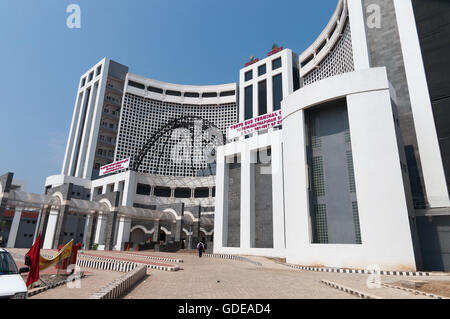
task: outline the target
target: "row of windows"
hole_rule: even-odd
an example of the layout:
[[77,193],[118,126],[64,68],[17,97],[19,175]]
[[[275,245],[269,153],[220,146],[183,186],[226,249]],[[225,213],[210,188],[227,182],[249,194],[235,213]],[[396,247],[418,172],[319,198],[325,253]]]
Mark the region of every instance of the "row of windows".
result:
[[[174,198],[191,198],[192,194],[192,189],[194,194],[194,198],[209,198],[210,189],[206,187],[200,187],[195,189],[185,188],[176,188],[174,191]],[[154,186],[153,189],[153,196],[162,197],[172,197],[172,189],[168,187],[160,186]],[[151,195],[152,186],[145,184],[137,184],[136,194],[141,195],[147,196]],[[212,189],[212,197],[215,197],[215,186]]]
[[[272,77],[272,88],[273,96],[272,94],[273,111],[279,110],[281,107],[281,102],[283,98],[283,94],[282,73]],[[258,83],[258,115],[263,115],[267,113],[267,86],[266,79]],[[253,84],[244,89],[244,111],[245,121],[254,117],[253,112]]]
[[[80,88],[84,87],[86,83],[86,79],[87,81],[87,83],[91,82],[93,79],[94,75],[94,71],[93,71],[88,75],[88,79],[87,80],[86,77],[83,78],[81,83]],[[101,64],[100,66],[97,67],[96,72],[96,76],[100,75],[102,68]]]
[[[281,57],[272,61],[272,71],[277,69],[281,68],[282,64],[282,62]],[[262,76],[262,75],[266,74],[267,71],[266,64],[264,64],[258,67],[258,76]],[[245,81],[249,81],[253,79],[253,70],[249,70],[244,74]]]
[[[180,96],[195,98],[200,98],[200,93],[194,92],[184,92],[184,94],[180,91],[170,90],[166,90],[164,94],[172,96],[177,96],[182,97]],[[233,96],[236,94],[234,90],[230,91],[224,91],[219,93],[215,92],[210,92],[202,93],[201,96],[203,98],[212,98],[220,96],[220,97]],[[129,86],[140,89],[145,90],[145,85],[134,81],[129,80],[128,83]],[[164,90],[160,88],[149,86],[148,85],[147,90],[154,93],[163,94]]]

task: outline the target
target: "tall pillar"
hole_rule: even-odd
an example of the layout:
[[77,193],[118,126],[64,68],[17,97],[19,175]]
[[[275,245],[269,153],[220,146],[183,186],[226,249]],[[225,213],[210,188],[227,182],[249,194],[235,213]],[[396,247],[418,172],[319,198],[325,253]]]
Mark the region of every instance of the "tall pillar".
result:
[[94,243],[98,245],[98,250],[104,250],[105,248],[105,234],[107,217],[105,213],[101,212],[100,212],[97,218],[97,224],[95,230],[95,234]]
[[152,241],[159,244],[159,240],[160,226],[160,221],[155,219],[154,226],[153,230],[154,228],[153,234]]
[[[52,249],[53,241],[55,236],[56,226],[58,219],[59,211],[56,209],[51,209],[49,214],[47,223],[45,231],[45,236],[43,245],[43,249]],[[44,225],[41,226],[44,227]]]
[[16,206],[14,216],[12,224],[10,230],[7,245],[8,248],[14,248],[17,236],[18,231],[19,229],[22,212],[23,208],[17,208]]
[[105,233],[105,250],[113,250],[114,246],[114,239],[115,229],[117,218],[117,211],[113,211],[108,213],[107,217]]
[[88,250],[91,249],[92,244],[95,237],[95,233],[96,227],[95,229],[96,220],[97,218],[95,214],[91,214],[86,216],[86,221],[83,241],[84,249]]
[[123,250],[126,248],[124,247],[126,242],[129,242],[130,236],[131,222],[131,218],[121,217],[119,219],[118,233],[117,236],[116,247],[115,245],[116,250]]
[[38,235],[41,234],[41,241],[45,236],[45,228],[48,221],[49,212],[49,208],[43,207],[42,207],[40,211],[38,219],[34,236],[33,241],[34,243],[36,240]]
[[59,216],[57,218],[56,228],[55,231],[54,238],[52,246],[52,249],[58,249],[58,246],[62,244],[67,244],[63,242],[64,231],[67,220],[68,209],[69,209],[68,205],[62,205],[60,208],[59,212]]
[[172,231],[172,237],[174,242],[180,242],[181,240],[181,234],[183,225],[182,218],[177,218],[176,222],[173,224]]

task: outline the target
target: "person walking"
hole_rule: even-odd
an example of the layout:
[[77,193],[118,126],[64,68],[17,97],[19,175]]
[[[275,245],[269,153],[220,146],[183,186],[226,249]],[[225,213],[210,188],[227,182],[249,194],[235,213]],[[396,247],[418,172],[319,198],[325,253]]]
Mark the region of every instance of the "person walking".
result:
[[204,244],[201,242],[199,242],[197,246],[197,248],[199,252],[199,258],[203,257],[202,256],[202,254],[204,250]]

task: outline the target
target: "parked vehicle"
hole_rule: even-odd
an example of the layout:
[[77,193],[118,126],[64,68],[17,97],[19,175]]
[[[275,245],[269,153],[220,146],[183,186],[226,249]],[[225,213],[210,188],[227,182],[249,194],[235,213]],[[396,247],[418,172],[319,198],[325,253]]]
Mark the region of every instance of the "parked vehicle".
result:
[[29,272],[29,267],[23,267],[18,270],[17,266],[14,260],[8,251],[0,247],[0,298],[23,299],[27,299],[27,288],[25,283],[21,275],[23,273]]

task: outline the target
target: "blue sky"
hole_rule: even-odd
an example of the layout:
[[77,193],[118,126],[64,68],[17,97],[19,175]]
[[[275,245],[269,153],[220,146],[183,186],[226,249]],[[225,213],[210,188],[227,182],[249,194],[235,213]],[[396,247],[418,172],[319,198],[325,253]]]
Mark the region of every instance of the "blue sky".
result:
[[[28,191],[42,193],[46,176],[60,173],[76,95],[79,78],[87,69],[106,56],[129,67],[130,72],[167,82],[198,85],[218,84],[238,81],[239,71],[248,60],[249,55],[263,58],[274,43],[300,53],[310,45],[326,25],[336,6],[337,0],[308,1],[304,0],[229,0],[225,1],[209,0],[66,0],[0,0],[0,70],[0,175],[10,171],[15,172],[15,178],[28,181]],[[67,16],[66,7],[73,3],[81,7],[81,29],[69,29],[66,25]]]

